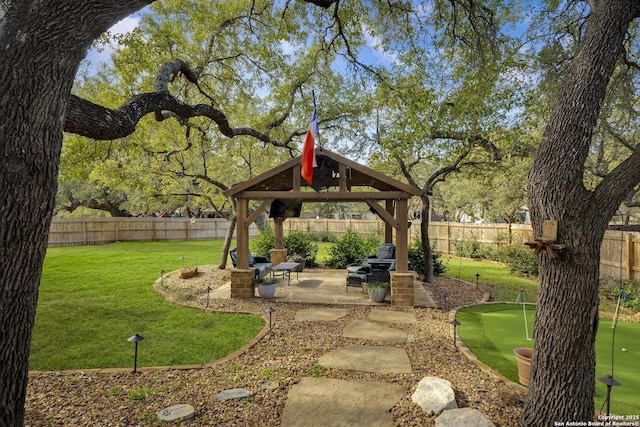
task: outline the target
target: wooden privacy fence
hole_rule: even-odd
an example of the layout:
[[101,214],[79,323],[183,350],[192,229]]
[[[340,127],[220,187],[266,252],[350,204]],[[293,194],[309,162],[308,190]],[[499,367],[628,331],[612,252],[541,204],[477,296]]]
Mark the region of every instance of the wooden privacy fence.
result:
[[[54,219],[50,228],[49,239],[49,246],[62,246],[96,244],[120,241],[199,240],[220,240],[225,238],[229,224],[226,219],[151,218],[137,217],[135,218],[110,218]],[[474,241],[484,245],[499,246],[511,244],[519,245],[534,239],[531,225],[511,224],[470,224],[443,222],[434,222],[429,224],[429,235],[432,246],[440,253],[455,255],[455,242]],[[635,232],[610,231],[606,232],[601,248],[600,270],[602,276],[640,280],[640,234]],[[375,235],[382,239],[384,232],[384,223],[378,220],[355,220],[291,218],[284,221],[284,231],[285,235],[294,230],[298,230],[308,233],[325,233],[340,237],[350,228],[362,235]],[[415,221],[409,229],[409,245],[420,238],[420,223]],[[250,239],[259,235],[259,231],[253,223],[249,230]]]
[[[97,244],[121,241],[199,240],[220,240],[225,238],[230,223],[226,219],[152,218],[143,217],[127,218],[117,218],[53,219],[49,234],[49,246],[63,246]],[[249,230],[250,237],[255,237],[260,232],[253,223]]]

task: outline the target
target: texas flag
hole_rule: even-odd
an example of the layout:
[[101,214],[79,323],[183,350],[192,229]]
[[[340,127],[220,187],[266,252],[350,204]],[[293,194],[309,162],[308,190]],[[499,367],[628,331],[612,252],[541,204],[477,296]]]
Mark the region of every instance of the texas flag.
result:
[[315,155],[315,143],[319,132],[316,109],[314,104],[314,108],[306,135],[302,152],[301,165],[301,175],[307,182],[310,186],[312,184],[313,174],[313,168],[317,167]]

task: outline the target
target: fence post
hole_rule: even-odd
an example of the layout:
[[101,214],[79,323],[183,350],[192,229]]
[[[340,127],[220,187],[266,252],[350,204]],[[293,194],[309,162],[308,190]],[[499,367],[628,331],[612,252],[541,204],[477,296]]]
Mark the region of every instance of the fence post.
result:
[[626,276],[629,280],[633,280],[634,276],[634,266],[635,262],[634,251],[634,244],[631,233],[626,233],[624,242],[625,244],[625,254],[626,256],[624,261],[627,261],[620,267],[626,269]]

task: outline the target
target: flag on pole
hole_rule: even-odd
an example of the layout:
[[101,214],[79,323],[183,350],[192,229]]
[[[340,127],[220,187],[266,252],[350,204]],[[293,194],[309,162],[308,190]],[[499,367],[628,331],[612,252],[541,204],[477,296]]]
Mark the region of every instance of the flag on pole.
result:
[[306,135],[302,152],[301,165],[301,175],[307,182],[310,186],[312,184],[313,174],[313,168],[317,167],[315,152],[315,143],[319,132],[316,108],[314,99],[314,107],[312,115]]

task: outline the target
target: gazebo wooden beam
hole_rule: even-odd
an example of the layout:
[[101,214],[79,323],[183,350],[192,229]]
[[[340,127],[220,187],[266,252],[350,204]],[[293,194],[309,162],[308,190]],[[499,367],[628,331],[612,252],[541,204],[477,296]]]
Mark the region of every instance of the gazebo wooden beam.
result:
[[365,201],[366,199],[383,200],[393,200],[410,199],[412,195],[403,191],[386,191],[364,192],[320,192],[298,191],[262,191],[253,190],[249,191],[243,191],[233,195],[238,199],[250,199],[254,200],[275,199],[301,199],[312,202],[325,201]]
[[275,199],[265,199],[261,205],[253,212],[246,218],[247,224],[250,224],[254,222],[259,216],[261,214],[266,211],[266,210],[274,200]]
[[398,228],[398,222],[393,214],[384,209],[376,200],[370,199],[366,199],[365,201],[378,215],[385,223],[390,224],[394,228]]

